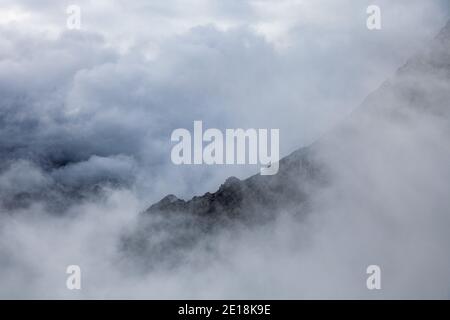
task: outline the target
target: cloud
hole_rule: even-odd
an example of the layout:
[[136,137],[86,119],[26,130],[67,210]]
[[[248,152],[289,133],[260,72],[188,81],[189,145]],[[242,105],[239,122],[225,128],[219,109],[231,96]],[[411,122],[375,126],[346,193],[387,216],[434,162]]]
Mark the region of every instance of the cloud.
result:
[[[335,21],[323,22],[329,11],[323,1],[313,5],[300,1],[282,1],[270,10],[270,3],[257,1],[231,3],[195,1],[189,5],[175,0],[168,4],[141,2],[94,5],[80,2],[90,28],[77,32],[65,30],[65,13],[49,3],[37,6],[27,0],[2,5],[46,18],[53,29],[60,30],[57,36],[49,39],[42,30],[33,28],[35,24],[46,25],[32,20],[27,24],[8,24],[2,28],[3,59],[0,65],[0,91],[2,95],[2,135],[3,157],[10,153],[36,161],[59,165],[75,161],[85,161],[93,155],[104,157],[125,154],[145,164],[145,172],[160,171],[162,164],[167,164],[170,132],[178,127],[189,127],[193,120],[201,119],[210,127],[243,127],[280,128],[282,135],[282,153],[286,154],[298,147],[312,141],[349,112],[424,40],[435,32],[444,16],[438,3],[408,2],[409,15],[393,24],[391,18],[406,5],[384,5],[386,31],[382,36],[369,34],[365,27],[365,12],[363,4],[356,6],[348,1],[333,7]],[[142,38],[156,30],[164,29],[163,25],[142,29],[141,20],[153,22],[152,16],[159,22],[160,15],[171,21],[190,20],[181,32],[171,29],[165,37],[157,39],[158,53],[148,60],[149,41]],[[286,17],[291,17],[289,26],[284,29],[282,37],[289,38],[290,44],[282,51],[277,50],[277,41],[258,31],[258,25],[283,23]],[[130,36],[137,36],[139,41],[130,45],[129,50],[122,52],[121,40],[113,41],[119,31],[111,21],[122,21]],[[229,28],[221,29],[219,16],[234,21]],[[436,18],[425,23],[417,22],[423,12]],[[229,174],[220,174],[207,188],[211,188]],[[243,176],[253,171],[239,168],[233,173]],[[236,6],[247,9],[237,16]],[[198,19],[194,11],[208,19]],[[408,32],[420,23],[414,34]],[[180,193],[188,195],[189,191],[180,189]],[[340,81],[345,73],[347,81]]]
[[[158,272],[132,278],[115,266],[118,243],[124,226],[131,226],[137,213],[169,192],[186,197],[214,190],[229,175],[244,177],[257,171],[257,167],[176,167],[170,163],[170,133],[177,128],[191,128],[193,120],[202,120],[205,126],[219,128],[280,128],[283,155],[312,142],[346,116],[378,85],[434,35],[448,15],[440,1],[414,1],[380,2],[383,12],[383,31],[371,34],[365,27],[366,3],[318,1],[199,1],[89,3],[82,1],[82,31],[65,31],[65,5],[27,1],[3,1],[1,6],[10,18],[0,25],[0,194],[4,226],[0,231],[1,240],[2,296],[71,296],[60,285],[59,271],[75,260],[84,265],[93,284],[85,293],[88,297],[140,295],[191,296],[192,288],[204,288],[218,271],[226,281],[218,282],[203,293],[219,297],[260,295],[265,287],[263,274],[270,276],[267,286],[281,296],[311,289],[311,295],[320,294],[322,288],[332,291],[336,283],[328,279],[326,266],[317,273],[326,278],[316,282],[300,277],[292,291],[283,293],[299,267],[306,274],[321,261],[329,262],[345,275],[341,286],[354,270],[342,270],[348,255],[341,249],[353,241],[346,236],[349,226],[330,223],[317,235],[297,236],[297,232],[319,228],[315,223],[298,224],[283,216],[278,223],[251,231],[245,229],[238,237],[225,231],[209,241],[216,250],[210,257],[202,246],[186,253],[190,261],[215,259],[205,273],[189,281],[184,275],[198,270],[191,264],[171,274]],[[369,168],[364,186],[389,198],[384,185],[390,182],[390,173],[401,173],[408,178],[414,171],[401,160],[422,145],[405,146],[404,153],[396,151],[405,142],[424,138],[423,133],[434,132],[430,146],[440,147],[432,120],[412,133],[402,133],[389,126],[370,124],[367,140],[399,138],[385,147],[377,144],[385,153],[392,154],[390,167],[376,161],[377,155],[360,146],[356,138],[347,144],[347,154],[324,154],[324,160],[345,177],[326,196],[325,205],[333,202],[341,190],[361,191],[359,182],[349,178],[358,170],[363,173]],[[443,178],[431,170],[438,156],[447,157],[433,149],[434,159],[419,157],[421,176],[438,193]],[[323,212],[333,211],[337,216],[371,210],[363,206],[374,200],[370,198],[355,204],[348,198],[340,208],[318,208]],[[387,227],[369,215],[355,230],[366,230],[364,223],[373,226],[372,233]],[[338,232],[339,256],[333,256],[329,237],[316,238],[329,232]],[[398,189],[406,189],[403,196],[417,198],[418,192],[407,188],[413,180],[397,185]],[[291,243],[309,243],[318,240],[307,255]],[[259,277],[245,280],[257,267],[266,264]],[[429,241],[441,252],[440,232]],[[445,204],[427,191],[427,203]],[[48,216],[49,211],[63,213],[67,218]],[[286,263],[287,273],[280,281],[279,271]],[[400,207],[399,200],[385,205],[390,209]],[[12,213],[25,217],[9,220],[6,216]],[[396,228],[385,237],[395,240]],[[437,255],[426,256],[439,265]],[[408,205],[395,219],[402,220]],[[279,252],[267,263],[269,252]],[[412,224],[412,229],[419,232],[419,224]],[[432,221],[441,221],[438,212]],[[104,192],[94,193],[99,186]],[[274,231],[274,237],[264,237]],[[105,247],[108,253],[99,254]],[[42,264],[42,257],[50,260]]]

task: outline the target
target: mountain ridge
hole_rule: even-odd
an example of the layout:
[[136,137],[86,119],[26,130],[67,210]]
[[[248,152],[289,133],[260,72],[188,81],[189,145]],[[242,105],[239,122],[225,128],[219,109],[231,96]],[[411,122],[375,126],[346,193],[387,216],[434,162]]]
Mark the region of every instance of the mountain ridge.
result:
[[[368,121],[367,118],[389,116],[395,118],[402,117],[404,110],[416,109],[432,113],[448,115],[449,109],[440,107],[450,102],[450,95],[445,93],[436,98],[425,84],[431,81],[447,84],[450,77],[450,19],[445,26],[424,50],[413,56],[402,66],[398,69],[392,79],[387,80],[377,89],[368,95],[362,104],[353,112],[351,116],[334,130],[309,146],[301,148],[280,160],[280,169],[277,175],[271,176],[262,176],[257,174],[243,180],[232,177],[228,178],[214,194],[208,192],[201,196],[196,196],[187,201],[180,199],[170,194],[148,208],[144,213],[149,214],[157,212],[174,213],[187,213],[200,216],[216,216],[223,213],[232,217],[242,216],[244,211],[253,212],[259,209],[276,209],[282,207],[294,207],[307,203],[308,191],[312,186],[320,186],[326,184],[327,178],[327,170],[314,155],[316,146],[322,144],[331,136],[353,131],[352,124],[359,121]],[[421,79],[419,84],[416,79]]]

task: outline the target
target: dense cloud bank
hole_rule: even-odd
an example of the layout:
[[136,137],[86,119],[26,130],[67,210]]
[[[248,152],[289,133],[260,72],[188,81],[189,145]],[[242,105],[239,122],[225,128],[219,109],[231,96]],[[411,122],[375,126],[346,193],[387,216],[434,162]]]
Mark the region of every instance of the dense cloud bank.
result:
[[[440,38],[444,47],[427,46],[447,16],[440,2],[406,1],[386,6],[385,33],[372,36],[365,28],[365,6],[356,7],[348,0],[336,9],[336,20],[323,20],[326,0],[302,7],[313,19],[303,22],[294,17],[289,25],[279,25],[279,19],[251,1],[213,7],[189,18],[184,28],[173,27],[172,33],[144,32],[137,21],[152,14],[141,10],[135,22],[129,19],[129,6],[119,18],[128,20],[135,42],[129,45],[116,27],[105,24],[99,11],[86,4],[88,29],[81,32],[64,31],[53,33],[60,20],[56,7],[37,7],[24,0],[13,10],[33,13],[29,19],[0,26],[0,284],[0,296],[6,298],[93,297],[208,298],[412,297],[448,297],[449,261],[448,249],[449,205],[446,195],[449,188],[448,110],[448,37]],[[359,109],[343,126],[321,140],[315,155],[332,177],[326,189],[312,190],[308,216],[281,209],[272,223],[250,227],[246,224],[212,230],[189,218],[150,217],[150,231],[146,237],[147,255],[144,260],[125,249],[122,238],[139,231],[139,212],[169,192],[186,197],[215,189],[230,174],[244,177],[258,169],[249,167],[182,168],[170,164],[170,132],[177,128],[191,128],[193,121],[200,119],[210,127],[223,128],[243,127],[280,128],[283,154],[308,144],[341,120],[415,51],[427,48],[431,51],[413,60]],[[383,291],[373,293],[365,288],[365,267],[377,263],[383,270]],[[76,293],[65,288],[65,267],[76,263],[83,269],[83,289]],[[180,19],[182,9],[168,12],[157,6],[149,10],[168,27]],[[187,249],[176,249],[186,240],[197,238]],[[400,19],[394,14],[408,7],[410,14]],[[109,7],[104,9],[114,16],[119,10]],[[280,7],[281,18],[290,11]],[[362,11],[361,20],[351,18]],[[203,18],[212,15],[215,21]]]

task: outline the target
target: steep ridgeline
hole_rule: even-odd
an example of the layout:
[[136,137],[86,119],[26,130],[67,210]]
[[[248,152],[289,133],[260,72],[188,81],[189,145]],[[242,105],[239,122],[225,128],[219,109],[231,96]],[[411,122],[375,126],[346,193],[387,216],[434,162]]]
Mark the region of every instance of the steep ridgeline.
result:
[[243,215],[245,210],[247,216],[250,212],[273,211],[282,206],[286,208],[303,203],[307,198],[308,190],[314,185],[324,183],[325,174],[321,170],[320,166],[314,162],[312,156],[313,152],[311,148],[303,148],[280,160],[280,171],[274,176],[263,176],[258,174],[244,180],[233,177],[228,178],[215,193],[205,193],[203,196],[195,197],[188,201],[182,200],[173,195],[169,195],[149,208],[145,213],[162,212],[182,213],[213,217],[218,215],[225,214],[230,217],[238,217]]
[[250,217],[253,213],[258,214],[262,211],[275,213],[280,209],[296,208],[299,212],[307,207],[310,192],[316,192],[317,188],[326,185],[329,178],[328,169],[315,154],[318,149],[335,149],[341,147],[333,144],[338,136],[341,142],[360,134],[365,127],[379,125],[379,119],[390,122],[401,121],[412,111],[430,114],[448,119],[450,95],[450,22],[448,22],[435,39],[420,53],[410,59],[404,66],[399,69],[393,78],[387,81],[377,90],[367,97],[364,103],[345,121],[321,140],[306,148],[299,149],[280,161],[280,169],[277,175],[271,176],[256,175],[242,181],[233,177],[226,180],[214,194],[210,192],[185,202],[171,194],[150,207],[144,214],[161,213],[182,213],[202,217],[216,217],[221,214],[230,217]]

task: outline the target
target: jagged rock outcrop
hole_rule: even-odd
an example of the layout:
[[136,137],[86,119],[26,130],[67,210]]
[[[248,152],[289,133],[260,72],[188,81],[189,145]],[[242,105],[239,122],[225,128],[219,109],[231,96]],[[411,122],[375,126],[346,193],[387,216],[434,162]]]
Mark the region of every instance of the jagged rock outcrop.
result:
[[235,177],[228,178],[219,188],[216,192],[194,197],[188,201],[182,200],[173,195],[167,196],[159,202],[151,206],[145,213],[151,214],[155,212],[180,213],[192,214],[199,216],[212,216],[224,214],[230,217],[238,217],[244,215],[243,211],[250,212],[271,209],[275,209],[280,206],[286,207],[293,206],[305,201],[308,190],[312,186],[326,182],[326,175],[318,164],[312,160],[313,156],[313,148],[303,148],[281,160],[279,173],[273,176],[262,176],[258,174],[244,180],[240,180]]

